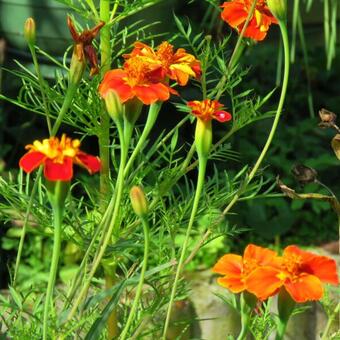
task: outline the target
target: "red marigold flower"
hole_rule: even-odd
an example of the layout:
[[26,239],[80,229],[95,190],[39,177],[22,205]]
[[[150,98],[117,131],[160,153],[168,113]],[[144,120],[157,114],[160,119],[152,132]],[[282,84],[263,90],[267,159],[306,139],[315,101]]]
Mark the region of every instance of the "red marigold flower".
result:
[[169,99],[170,93],[177,94],[177,92],[158,80],[156,83],[153,78],[153,74],[159,67],[159,66],[147,61],[139,56],[134,56],[125,62],[123,69],[116,69],[109,71],[106,73],[102,82],[99,87],[99,91],[102,97],[104,98],[110,89],[115,91],[119,96],[122,103],[124,103],[132,98],[136,97],[145,104],[148,105],[152,104],[158,101],[165,101]]
[[90,174],[100,171],[101,165],[99,158],[88,154],[79,150],[80,145],[80,141],[77,139],[72,140],[63,134],[60,140],[56,137],[51,137],[42,141],[35,140],[32,144],[27,145],[25,149],[30,150],[19,160],[19,165],[25,172],[30,173],[41,165],[44,165],[44,174],[45,178],[51,181],[70,181],[73,176],[73,163],[77,164],[87,169]]
[[301,303],[312,300],[320,300],[323,295],[323,288],[322,283],[329,283],[335,285],[339,283],[336,267],[336,262],[332,259],[325,256],[320,256],[300,249],[296,246],[292,245],[285,248],[280,267],[274,267],[270,266],[260,267],[253,271],[246,279],[246,284],[247,290],[256,295],[259,299],[263,300],[276,293],[283,285],[294,301]]
[[187,102],[187,104],[191,109],[193,114],[198,118],[204,121],[206,121],[214,119],[218,120],[220,122],[225,122],[231,120],[232,117],[230,113],[219,109],[223,107],[223,105],[216,100],[204,99],[206,100],[200,101],[191,101]]
[[127,60],[132,57],[137,56],[142,56],[150,63],[157,65],[159,69],[156,68],[155,77],[162,81],[167,77],[177,82],[181,86],[185,86],[188,82],[190,77],[199,78],[201,74],[200,62],[191,54],[187,53],[185,49],[180,48],[174,51],[174,46],[164,40],[155,50],[146,44],[139,42],[135,43],[133,51],[129,54],[123,55]]
[[[246,278],[256,269],[260,266],[262,266],[274,264],[279,265],[279,259],[274,251],[251,244],[249,244],[246,248],[243,256],[232,254],[227,254],[220,258],[213,268],[213,272],[224,275],[224,277],[218,278],[217,282],[222,286],[227,288],[234,293],[239,293],[247,289],[245,282]],[[266,283],[264,281],[263,286],[265,287]]]
[[[268,7],[265,0],[257,0],[254,12],[245,31],[244,36],[259,41],[263,40],[265,38],[268,31],[269,27],[272,23],[276,24],[278,23],[277,19],[273,16]],[[241,31],[248,16],[250,10],[252,6],[253,0],[232,0],[234,1],[224,2],[221,6],[223,9],[221,16],[222,19],[239,32]]]

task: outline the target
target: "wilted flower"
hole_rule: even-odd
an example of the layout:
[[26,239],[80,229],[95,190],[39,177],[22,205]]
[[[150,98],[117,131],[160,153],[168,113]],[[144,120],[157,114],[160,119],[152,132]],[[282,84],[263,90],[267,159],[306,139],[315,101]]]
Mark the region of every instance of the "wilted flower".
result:
[[220,122],[225,122],[230,121],[232,117],[230,113],[226,111],[220,109],[224,106],[216,100],[204,99],[206,100],[200,101],[191,101],[187,102],[187,104],[191,109],[192,114],[196,116],[198,118],[204,121],[208,121],[214,119],[218,120]]
[[304,185],[310,183],[315,182],[317,177],[317,171],[314,169],[307,166],[300,164],[298,164],[294,166],[291,171],[297,181]]
[[[272,23],[277,24],[277,19],[273,16],[268,7],[265,0],[257,0],[256,3],[254,12],[244,33],[244,36],[259,41],[263,40],[266,36],[269,29],[269,27]],[[253,0],[232,0],[234,1],[225,2],[220,6],[224,9],[221,14],[222,19],[235,29],[240,33],[244,25],[253,4]]]
[[96,26],[91,29],[78,33],[73,23],[72,19],[68,15],[67,22],[70,32],[75,43],[74,49],[74,53],[76,56],[79,62],[85,64],[86,60],[90,63],[90,76],[97,74],[99,70],[98,67],[98,61],[96,52],[92,44],[92,42],[95,38],[100,30],[105,24],[103,21],[99,22]]
[[19,160],[19,165],[25,172],[30,173],[41,165],[44,165],[44,177],[50,181],[70,181],[73,176],[73,163],[81,166],[87,169],[90,174],[100,171],[101,165],[99,158],[88,154],[79,150],[81,142],[77,139],[72,140],[63,134],[60,140],[56,137],[51,137],[42,141],[35,140],[32,144],[27,145],[25,149],[30,150]]
[[319,114],[321,121],[319,124],[320,127],[325,128],[334,127],[335,122],[337,117],[336,114],[326,109],[323,108],[319,110]]

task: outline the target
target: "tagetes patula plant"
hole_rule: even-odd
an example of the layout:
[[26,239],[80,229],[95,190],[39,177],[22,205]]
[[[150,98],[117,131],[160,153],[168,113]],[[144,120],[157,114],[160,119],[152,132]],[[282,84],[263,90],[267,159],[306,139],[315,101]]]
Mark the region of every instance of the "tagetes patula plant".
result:
[[[265,0],[256,0],[256,2],[254,10],[247,27],[246,28],[244,33],[244,37],[247,37],[257,41],[262,41],[266,36],[268,31],[271,24],[277,24],[278,22],[276,18],[272,14],[269,9]],[[252,5],[255,0],[235,0],[233,1],[225,2],[220,6],[224,9],[221,14],[221,18],[233,28],[235,28],[240,34],[249,14],[252,9]]]
[[101,166],[99,158],[88,154],[80,150],[81,142],[77,139],[72,140],[72,139],[63,134],[61,138],[55,137],[51,137],[41,141],[37,140],[25,147],[29,151],[19,160],[19,165],[26,173],[30,173],[41,165],[43,165],[45,178],[50,181],[70,181],[73,176],[73,164],[79,165],[85,168],[91,174],[98,172]]

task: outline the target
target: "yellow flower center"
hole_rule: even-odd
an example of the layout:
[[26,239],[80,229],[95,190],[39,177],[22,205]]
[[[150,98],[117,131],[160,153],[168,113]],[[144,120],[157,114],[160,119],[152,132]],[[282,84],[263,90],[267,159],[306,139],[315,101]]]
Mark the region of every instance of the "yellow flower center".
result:
[[76,157],[77,153],[78,153],[81,142],[77,139],[72,140],[72,139],[63,134],[60,140],[56,137],[50,137],[49,139],[45,139],[41,142],[36,140],[31,144],[26,146],[26,149],[42,153],[48,158],[52,160],[56,163],[64,163],[64,157],[68,157],[72,158]]
[[127,77],[125,79],[126,83],[132,87],[138,85],[142,85],[148,83],[148,73],[149,73],[159,67],[153,60],[147,60],[140,56],[136,56],[127,60],[124,65],[124,69],[127,73]]

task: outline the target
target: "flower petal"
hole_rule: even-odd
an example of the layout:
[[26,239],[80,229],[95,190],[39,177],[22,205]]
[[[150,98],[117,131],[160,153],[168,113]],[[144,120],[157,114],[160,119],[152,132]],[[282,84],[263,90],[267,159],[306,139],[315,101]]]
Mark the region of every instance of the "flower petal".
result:
[[31,151],[33,152],[29,152],[22,156],[19,162],[19,166],[27,173],[29,173],[40,166],[40,165],[44,163],[46,157],[43,153],[35,151]]
[[240,276],[242,271],[243,264],[241,256],[233,254],[229,254],[222,256],[214,266],[213,269],[212,267],[213,272],[225,275]]
[[285,287],[288,292],[295,301],[301,303],[308,301],[313,301],[321,299],[323,294],[323,289],[321,281],[317,277],[313,275],[304,274],[299,276],[300,277],[294,280],[295,281],[290,280],[287,282],[285,282]]
[[160,101],[164,101],[168,100],[170,96],[169,89],[163,84],[159,83],[157,84],[153,84],[142,86],[134,86],[133,90],[138,99],[142,101],[144,104],[149,105],[154,103],[160,100]]
[[96,173],[96,172],[100,171],[101,167],[101,163],[98,157],[93,156],[88,154],[84,152],[78,152],[77,156],[75,160],[76,164],[80,165],[87,169],[90,174]]
[[218,284],[228,289],[234,293],[239,293],[245,290],[245,286],[243,282],[240,277],[229,277],[225,276],[217,279]]
[[339,285],[339,280],[337,272],[337,268],[336,261],[332,259],[325,256],[314,256],[313,258],[303,264],[301,270],[306,273],[311,274],[319,278],[322,282],[329,283],[335,285]]
[[231,114],[229,112],[225,111],[218,111],[214,113],[214,118],[220,122],[226,122],[231,120],[232,118]]
[[267,248],[260,247],[253,244],[249,244],[245,249],[244,254],[244,260],[254,260],[260,265],[271,265],[273,259],[277,256],[276,252]]
[[62,163],[57,163],[50,159],[46,159],[45,164],[44,170],[44,174],[45,178],[51,181],[58,181],[56,180],[65,181],[70,181],[73,176],[73,163],[72,158],[68,157],[64,157],[64,162]]
[[259,267],[253,271],[246,277],[245,282],[246,289],[250,292],[257,296],[259,299],[264,300],[273,295],[276,294],[279,289],[283,284],[283,281],[279,278],[280,270],[267,266],[265,267]]
[[223,9],[221,16],[222,20],[223,20],[228,23],[231,27],[236,28],[241,24],[245,22],[247,18],[248,14],[244,9],[244,5],[242,1],[234,1],[232,2],[225,2],[220,6],[224,8]]

